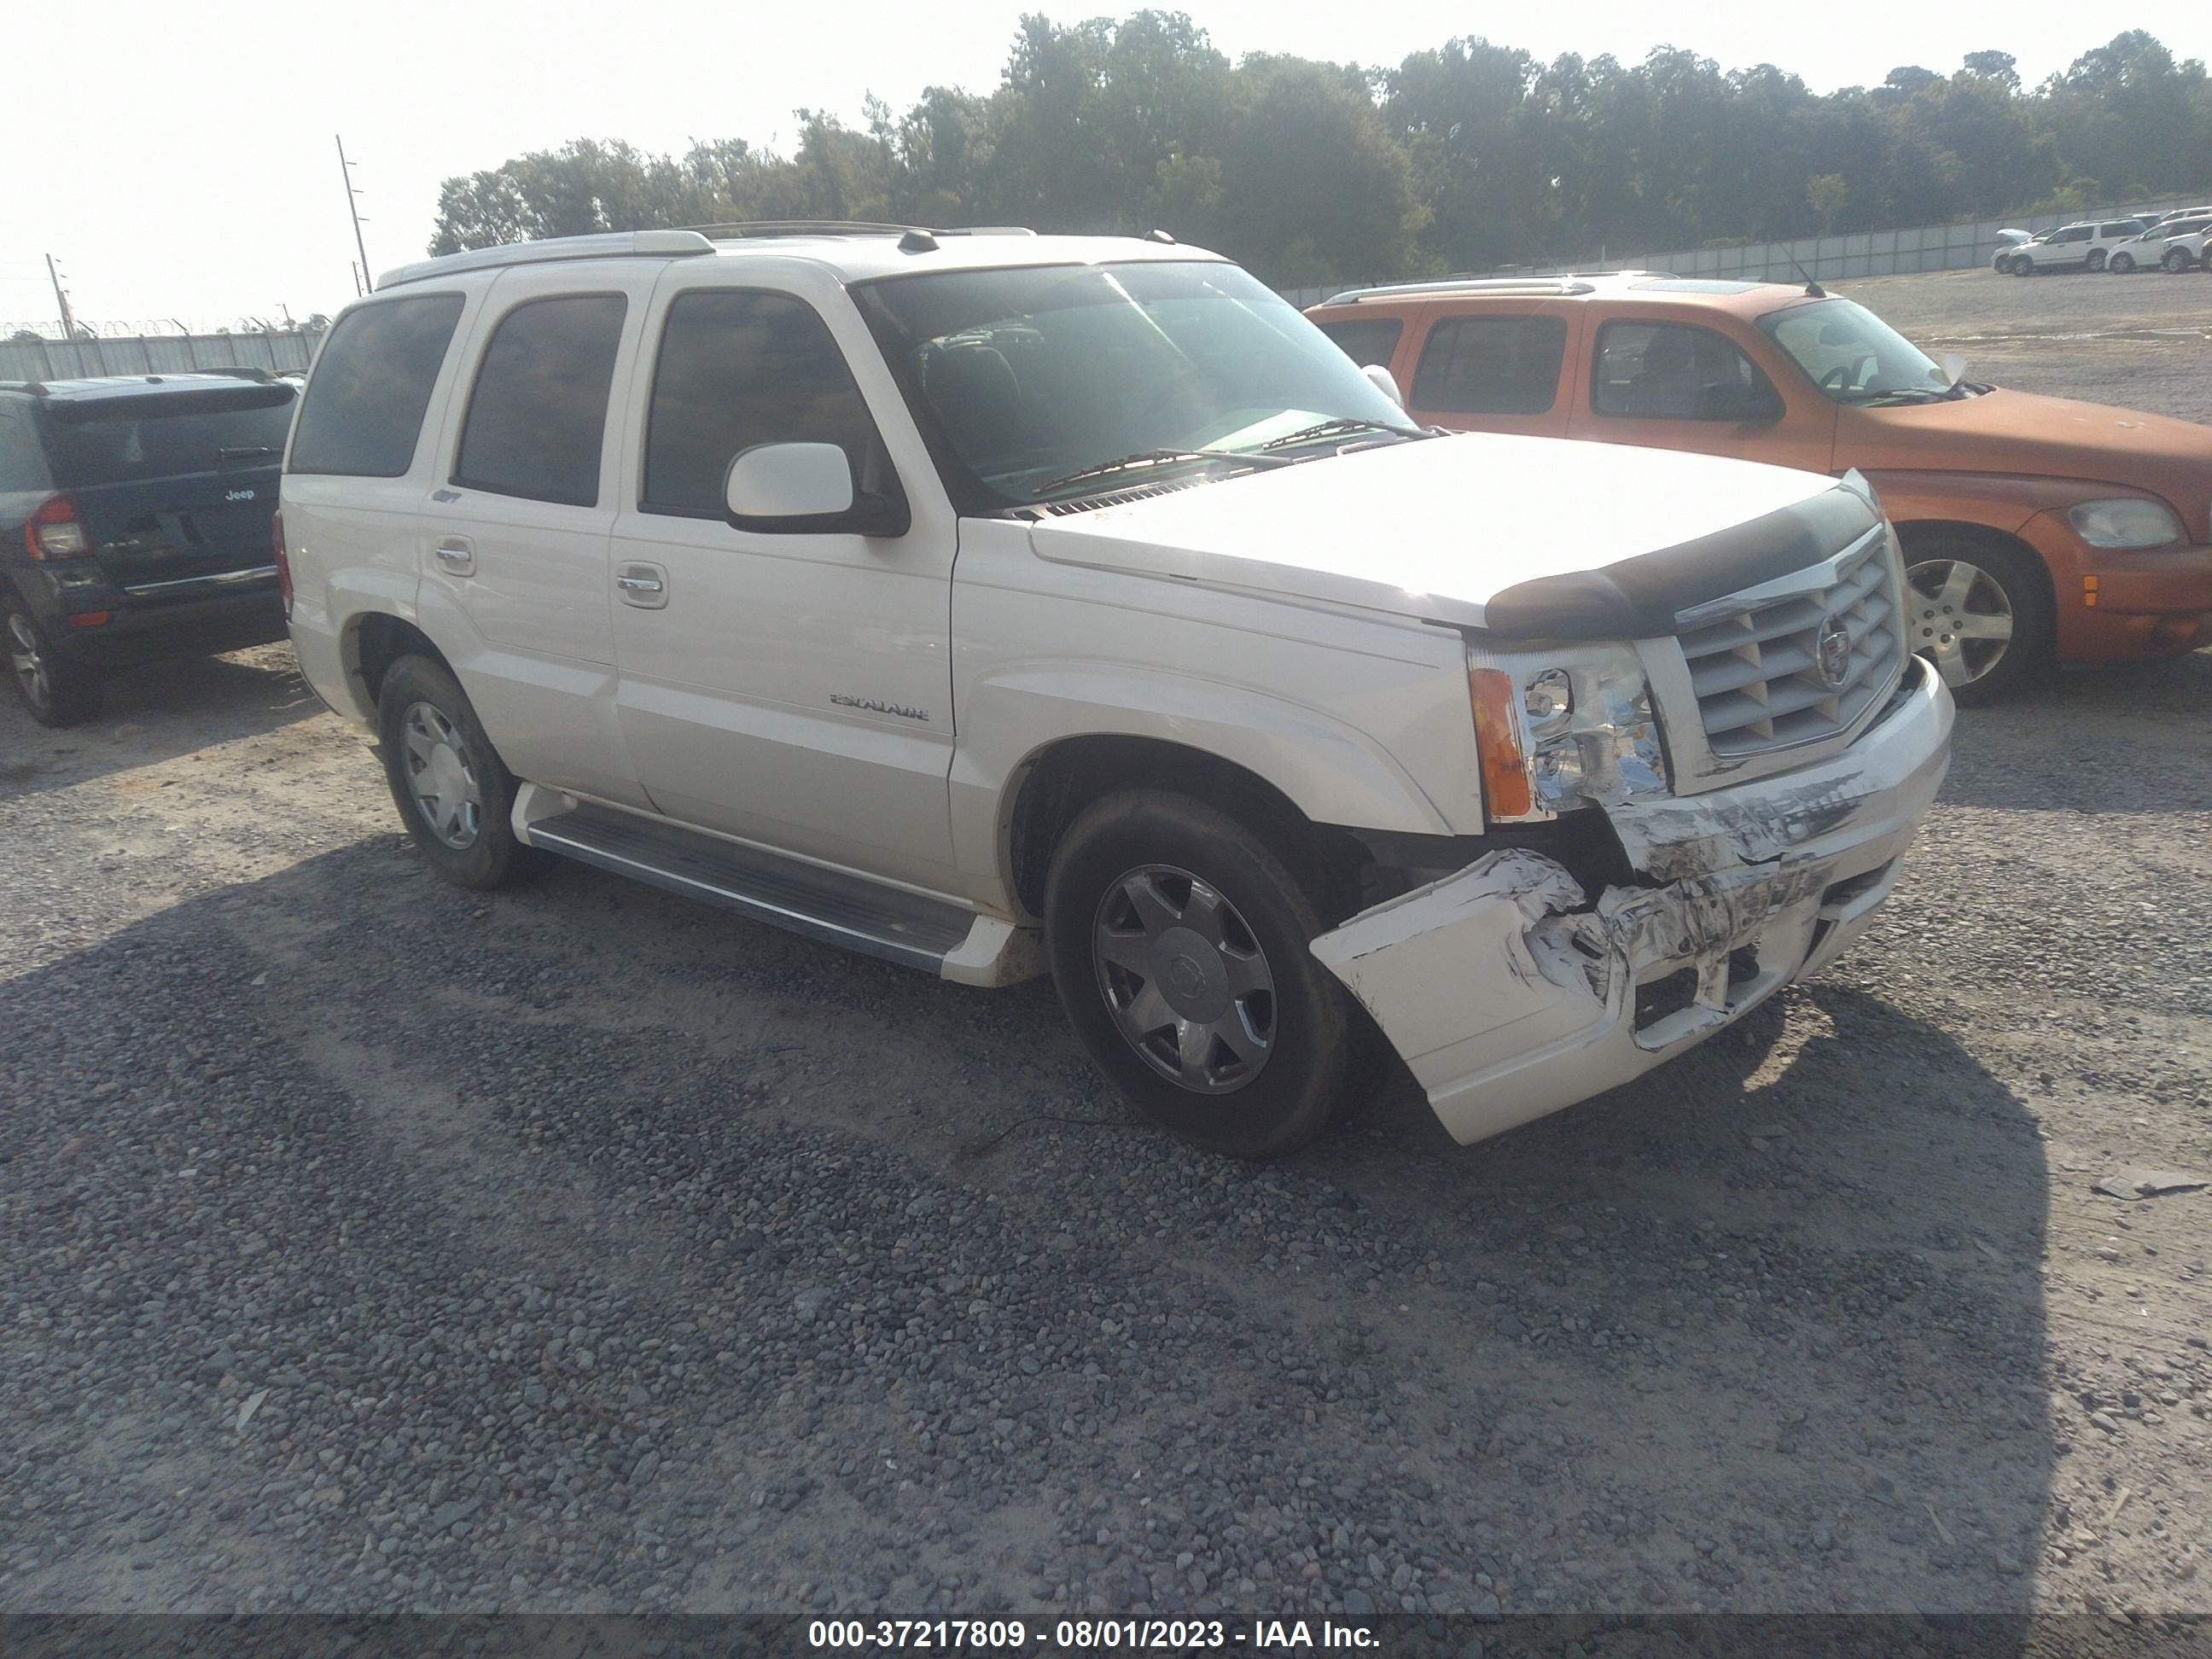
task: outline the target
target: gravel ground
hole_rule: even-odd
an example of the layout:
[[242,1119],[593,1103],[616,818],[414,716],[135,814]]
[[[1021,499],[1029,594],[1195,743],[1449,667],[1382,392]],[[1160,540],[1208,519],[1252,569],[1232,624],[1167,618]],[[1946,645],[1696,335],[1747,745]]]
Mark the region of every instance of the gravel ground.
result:
[[[2212,1191],[2123,1202],[2091,1188],[2121,1166],[2212,1170],[2212,656],[2069,678],[2032,702],[1966,716],[1947,793],[1874,933],[1827,975],[1643,1083],[1474,1149],[1453,1147],[1418,1098],[1391,1085],[1353,1128],[1289,1164],[1253,1169],[1192,1153],[1131,1122],[1091,1078],[1042,986],[980,994],[813,945],[574,866],[489,898],[438,884],[405,842],[368,754],[316,705],[279,647],[136,678],[89,728],[50,734],[0,708],[0,1609],[475,1609],[1137,1612],[2206,1609],[2212,1492]],[[1853,286],[1916,334],[1982,330],[1980,372],[2037,388],[2110,393],[2077,367],[2076,308],[2212,299],[2212,278],[2001,280],[1973,274]],[[2207,394],[2204,346],[2169,336],[2133,343],[2165,385]]]

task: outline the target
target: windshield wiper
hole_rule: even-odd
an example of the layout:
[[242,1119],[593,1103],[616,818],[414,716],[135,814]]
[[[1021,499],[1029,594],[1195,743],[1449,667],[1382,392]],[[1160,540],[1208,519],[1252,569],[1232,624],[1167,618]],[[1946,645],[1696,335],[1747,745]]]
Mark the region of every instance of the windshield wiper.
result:
[[1954,400],[1963,395],[1955,386],[1944,388],[1911,387],[1866,389],[1845,394],[1841,401],[1861,405],[1892,401],[1918,402]]
[[1371,431],[1388,433],[1406,439],[1425,438],[1435,435],[1425,429],[1356,417],[1339,417],[1327,420],[1268,441],[1257,447],[1261,453],[1294,446],[1341,433]]
[[249,458],[258,458],[278,455],[283,453],[280,446],[230,446],[220,447],[216,453],[218,460]]
[[1034,493],[1041,496],[1065,487],[1124,471],[1178,463],[1226,461],[1245,466],[1268,467],[1294,465],[1286,458],[1264,456],[1257,453],[1220,449],[1153,449],[1141,452],[1076,471],[1036,487]]

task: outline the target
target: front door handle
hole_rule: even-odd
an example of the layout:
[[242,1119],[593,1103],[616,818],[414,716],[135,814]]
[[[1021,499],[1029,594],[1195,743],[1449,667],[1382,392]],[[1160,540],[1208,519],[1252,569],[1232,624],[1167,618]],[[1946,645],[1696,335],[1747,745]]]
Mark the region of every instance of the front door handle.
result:
[[441,567],[450,573],[459,575],[472,574],[476,567],[473,544],[465,537],[448,535],[440,538],[433,549],[434,556]]
[[667,601],[667,574],[663,568],[653,563],[634,562],[618,566],[615,574],[615,584],[623,602],[637,608],[652,609],[664,608]]

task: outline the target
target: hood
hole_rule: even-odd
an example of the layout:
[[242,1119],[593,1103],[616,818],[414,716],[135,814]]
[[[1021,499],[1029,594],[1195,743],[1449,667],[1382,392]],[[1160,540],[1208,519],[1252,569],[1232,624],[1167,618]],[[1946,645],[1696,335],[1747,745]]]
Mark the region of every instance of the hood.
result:
[[2123,485],[2159,495],[2203,535],[2208,498],[2212,496],[2212,427],[2133,410],[1998,388],[1965,400],[1873,409],[1841,409],[1835,459],[1863,471],[1960,471],[2090,481]]
[[1839,550],[1875,521],[1863,497],[1823,475],[1700,454],[1504,434],[1467,434],[1362,450],[1035,523],[1031,544],[1043,558],[1376,610],[1454,625],[1593,638],[1644,637],[1671,630],[1673,612],[1811,563]]

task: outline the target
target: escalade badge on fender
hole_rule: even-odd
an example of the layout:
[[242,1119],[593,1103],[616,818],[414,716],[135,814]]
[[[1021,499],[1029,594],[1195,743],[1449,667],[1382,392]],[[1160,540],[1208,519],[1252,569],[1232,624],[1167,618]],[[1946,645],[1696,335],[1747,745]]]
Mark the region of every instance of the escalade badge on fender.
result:
[[1825,622],[1816,638],[1815,665],[1822,684],[1830,690],[1842,690],[1849,677],[1852,643],[1849,631],[1839,623],[1832,618]]

